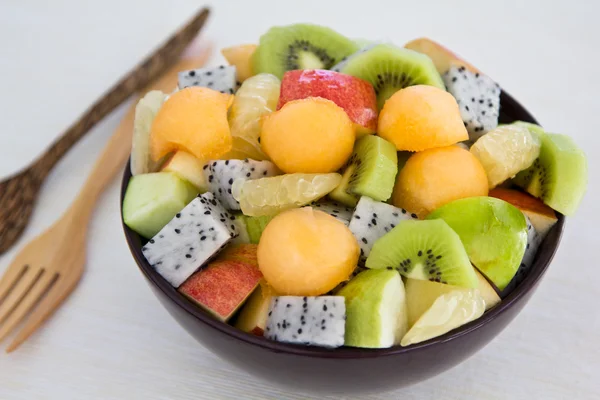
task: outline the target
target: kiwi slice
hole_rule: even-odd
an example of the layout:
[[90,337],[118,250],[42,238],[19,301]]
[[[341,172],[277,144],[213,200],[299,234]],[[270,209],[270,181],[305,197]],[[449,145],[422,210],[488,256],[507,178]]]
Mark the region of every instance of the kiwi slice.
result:
[[253,70],[254,74],[263,73],[269,73],[281,78],[286,71],[302,69],[329,69],[346,57],[358,50],[358,44],[329,28],[310,24],[296,24],[282,27],[273,27],[260,38],[259,45],[252,57]]
[[352,207],[356,205],[360,196],[367,196],[378,201],[386,201],[391,197],[398,168],[398,160],[395,145],[377,136],[369,135],[363,137],[356,142],[353,152],[344,170],[341,183],[328,196],[341,203]]
[[343,73],[355,76],[370,82],[376,91],[379,109],[383,108],[384,102],[397,91],[403,88],[414,85],[431,85],[446,90],[445,86],[432,60],[426,55],[404,48],[399,48],[389,44],[379,44],[355,54],[332,69]]
[[532,195],[541,199],[544,203],[565,215],[572,215],[578,207],[586,191],[588,177],[586,156],[570,137],[559,134],[545,133],[540,135],[541,143],[540,154],[531,167],[521,172],[514,178],[514,182]]
[[376,241],[366,261],[367,268],[374,269],[397,269],[399,273],[408,278],[426,280],[469,288],[478,288],[477,276],[459,236],[444,220],[429,220],[425,221],[413,220],[404,220],[389,232]]

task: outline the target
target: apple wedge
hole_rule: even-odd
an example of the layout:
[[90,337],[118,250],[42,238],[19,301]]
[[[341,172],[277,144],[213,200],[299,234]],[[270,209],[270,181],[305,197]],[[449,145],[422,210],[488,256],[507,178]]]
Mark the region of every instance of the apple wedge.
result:
[[540,200],[526,193],[516,190],[501,188],[495,188],[489,192],[489,196],[501,199],[511,204],[521,210],[529,219],[542,240],[557,221],[557,217],[555,211]]
[[195,273],[179,287],[179,291],[202,308],[219,320],[225,322],[229,320],[258,286],[262,278],[256,259],[256,245],[247,244],[238,246],[220,255],[216,261],[212,262],[206,267]]

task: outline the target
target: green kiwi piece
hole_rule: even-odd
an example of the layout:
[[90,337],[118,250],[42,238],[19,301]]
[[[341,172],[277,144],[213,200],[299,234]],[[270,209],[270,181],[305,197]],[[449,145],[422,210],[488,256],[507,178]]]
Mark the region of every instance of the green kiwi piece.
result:
[[358,50],[358,45],[353,41],[327,27],[309,24],[297,24],[281,27],[273,27],[260,38],[259,46],[254,53],[252,60],[254,73],[269,73],[281,78],[286,71],[302,69],[330,69],[344,58]]
[[531,167],[519,173],[512,181],[534,196],[539,198],[547,205],[565,215],[572,215],[577,209],[586,191],[588,176],[587,160],[584,153],[569,136],[559,134],[545,133],[540,136],[541,142],[540,154]]
[[469,288],[478,288],[478,278],[458,234],[443,220],[431,220],[427,221],[411,220],[405,220],[375,242],[366,262],[366,267],[372,269],[397,269],[399,273],[408,278],[426,280]]
[[334,191],[329,194],[332,199],[349,206],[355,206],[360,196],[367,196],[377,201],[387,201],[391,196],[395,182],[395,178],[398,171],[398,161],[396,148],[393,144],[375,135],[367,135],[358,140],[343,173],[342,181]]
[[485,196],[458,199],[439,207],[427,216],[427,220],[444,220],[459,236],[473,265],[483,274],[500,290],[504,290],[516,274],[524,255],[528,241],[527,224],[524,215],[518,208],[503,200]]
[[255,217],[245,216],[245,221],[250,243],[254,244],[258,244],[261,236],[268,223],[274,218],[274,215],[267,216],[259,216]]
[[397,91],[403,88],[414,85],[431,85],[446,90],[445,86],[431,59],[426,55],[404,48],[399,48],[389,44],[379,44],[357,53],[333,68],[334,70],[361,78],[371,83],[376,91],[379,109],[383,108],[384,102]]

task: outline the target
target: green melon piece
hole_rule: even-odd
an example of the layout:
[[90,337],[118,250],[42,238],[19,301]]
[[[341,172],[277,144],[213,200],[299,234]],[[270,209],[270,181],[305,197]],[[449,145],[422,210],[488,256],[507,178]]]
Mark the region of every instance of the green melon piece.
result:
[[138,175],[130,179],[123,203],[123,217],[125,224],[145,238],[152,238],[181,210],[198,195],[198,189],[186,181],[182,180],[172,173],[162,172]]
[[407,310],[405,290],[402,280],[398,272],[391,270],[368,270],[360,273],[336,294],[345,297],[347,320],[346,318],[345,346],[368,348],[386,348],[400,343],[401,339],[407,331]]
[[457,233],[465,248],[471,262],[497,287],[502,290],[507,286],[517,272],[526,249],[528,238],[526,221],[522,212],[517,208],[503,200],[486,196],[484,197],[474,197],[457,200],[440,207],[427,216],[428,220],[442,219]]

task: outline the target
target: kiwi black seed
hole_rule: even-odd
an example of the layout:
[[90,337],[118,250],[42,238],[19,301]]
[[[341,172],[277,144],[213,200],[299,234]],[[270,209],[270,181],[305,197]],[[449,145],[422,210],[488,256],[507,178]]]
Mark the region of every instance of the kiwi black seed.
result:
[[344,58],[357,51],[358,47],[356,43],[331,29],[317,25],[307,24],[297,24],[281,27],[273,27],[260,38],[259,45],[252,58],[254,73],[270,73],[280,78],[287,70],[308,69],[329,69],[338,63]]
[[426,55],[404,48],[400,48],[387,44],[379,44],[356,53],[338,65],[332,68],[340,72],[358,77],[371,83],[376,91],[379,109],[383,108],[384,102],[397,91],[406,87],[419,84],[435,86],[441,89],[445,90],[444,84],[431,59]]
[[570,215],[575,212],[585,193],[587,184],[587,161],[584,152],[578,148],[571,138],[565,135],[546,133],[539,135],[541,142],[540,155],[529,168],[521,172],[514,178],[514,182],[532,195],[541,199],[545,204],[566,215]]
[[356,142],[353,152],[343,172],[342,181],[334,191],[329,194],[330,198],[349,206],[355,206],[360,196],[367,196],[378,201],[386,201],[391,197],[398,168],[397,150],[393,144],[377,136],[369,135],[363,137]]
[[398,270],[400,274],[409,278],[427,280],[464,287],[477,288],[478,280],[465,249],[458,235],[443,220],[430,220],[426,221],[412,220],[404,220],[389,232],[375,242],[366,262],[367,268],[380,269],[391,267]]

